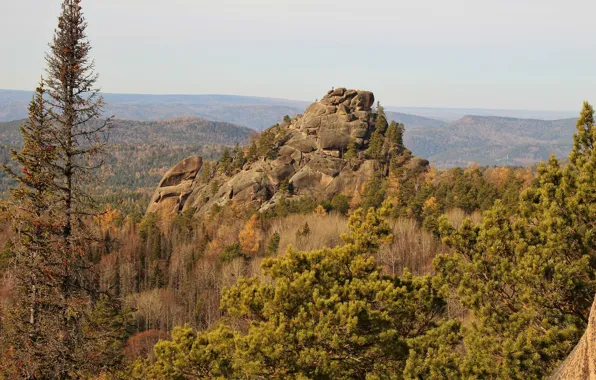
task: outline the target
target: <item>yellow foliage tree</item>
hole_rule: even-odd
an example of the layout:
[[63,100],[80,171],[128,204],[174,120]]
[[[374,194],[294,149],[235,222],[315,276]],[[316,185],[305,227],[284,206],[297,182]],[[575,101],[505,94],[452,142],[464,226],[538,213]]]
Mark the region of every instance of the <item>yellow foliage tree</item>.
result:
[[254,214],[248,221],[245,225],[244,229],[240,232],[239,237],[240,244],[242,251],[246,254],[250,256],[254,256],[258,253],[260,246],[261,240],[261,236],[260,232],[258,228],[258,215]]
[[427,185],[434,185],[438,184],[439,180],[439,173],[437,169],[434,165],[431,165],[425,175],[425,181]]
[[503,188],[507,180],[511,174],[511,170],[506,167],[497,167],[495,168],[487,169],[484,175],[487,180],[492,183],[500,189]]
[[431,212],[436,211],[436,210],[438,207],[439,206],[436,198],[434,197],[432,197],[430,198],[424,202],[423,208],[423,212]]
[[109,204],[107,204],[104,212],[96,217],[97,222],[101,230],[102,234],[111,233],[116,233],[118,230],[118,222],[121,218],[120,212]]

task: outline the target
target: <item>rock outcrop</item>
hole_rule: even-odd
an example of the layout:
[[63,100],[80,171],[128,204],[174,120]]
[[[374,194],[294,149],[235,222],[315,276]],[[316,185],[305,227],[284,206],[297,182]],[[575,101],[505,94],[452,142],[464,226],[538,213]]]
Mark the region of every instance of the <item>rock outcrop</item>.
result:
[[374,103],[374,95],[370,92],[345,89],[341,88],[329,92],[321,101],[315,103],[308,107],[303,116],[296,125],[299,130],[308,136],[317,136],[317,148],[324,150],[345,150],[350,141],[354,140],[359,147],[363,147],[370,131],[371,108]]
[[567,359],[563,363],[559,368],[550,378],[552,380],[596,380],[596,299],[592,308],[587,329],[583,337]]
[[[264,211],[274,206],[281,198],[292,199],[310,198],[318,200],[329,199],[340,192],[351,196],[360,191],[375,173],[387,174],[387,163],[367,158],[365,153],[378,115],[372,110],[374,95],[370,92],[340,88],[331,91],[324,97],[307,108],[304,114],[264,131],[273,140],[270,157],[252,160],[233,170],[222,169],[222,164],[202,166],[201,157],[192,157],[184,160],[166,174],[155,193],[147,211],[170,215],[192,208],[198,214],[206,215],[214,207],[234,203]],[[414,160],[405,149],[401,165],[408,166],[425,167],[429,161],[418,159]],[[357,156],[348,160],[343,158],[351,142]],[[278,191],[283,184],[292,189],[291,193]]]
[[181,211],[185,203],[187,197],[192,193],[194,180],[201,169],[203,161],[199,156],[187,158],[179,163],[165,174],[153,196],[151,201],[151,205],[159,205],[159,210],[165,213],[175,214]]

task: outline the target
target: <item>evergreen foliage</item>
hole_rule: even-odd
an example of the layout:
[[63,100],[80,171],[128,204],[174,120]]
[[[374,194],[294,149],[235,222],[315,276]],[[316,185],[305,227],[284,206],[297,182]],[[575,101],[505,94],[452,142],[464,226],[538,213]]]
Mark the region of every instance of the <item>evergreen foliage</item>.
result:
[[253,141],[250,146],[246,156],[247,161],[249,162],[253,162],[257,160],[258,158],[258,147],[256,141]]
[[233,160],[228,148],[226,147],[224,150],[220,159],[218,169],[221,173],[225,174],[229,174]]
[[266,256],[276,256],[278,252],[279,248],[280,240],[280,234],[277,232],[275,232],[270,239],[265,253]]
[[[175,329],[171,341],[160,342],[155,348],[156,362],[138,362],[131,368],[130,377],[141,379],[239,378],[300,379],[312,378],[329,379],[395,379],[426,374],[455,374],[453,342],[457,342],[458,323],[442,323],[440,317],[445,304],[431,285],[429,277],[414,277],[407,275],[402,279],[382,278],[370,255],[389,237],[389,229],[383,218],[387,209],[371,210],[367,213],[358,210],[350,219],[350,234],[344,236],[345,246],[300,253],[291,249],[282,257],[265,260],[263,271],[272,281],[262,282],[258,278],[240,279],[238,284],[223,291],[222,307],[228,318],[249,321],[246,332],[235,329],[232,324],[223,323],[211,331],[195,332],[188,327]],[[431,369],[435,363],[446,363],[443,369]]]
[[275,159],[277,155],[277,150],[278,146],[276,140],[276,134],[274,128],[274,127],[262,132],[257,143],[257,155],[259,158],[270,159]]
[[21,130],[23,137],[23,149],[13,157],[22,167],[22,176],[5,167],[19,186],[11,192],[18,212],[14,225],[16,232],[15,238],[17,285],[10,314],[4,322],[3,334],[8,334],[18,378],[39,379],[54,378],[58,379],[79,378],[108,369],[116,370],[121,363],[122,358],[119,352],[126,337],[121,328],[127,329],[124,315],[123,323],[115,325],[113,318],[103,318],[107,313],[114,317],[121,314],[119,302],[99,297],[98,286],[91,270],[94,263],[92,244],[101,244],[86,227],[90,216],[97,212],[97,205],[88,192],[86,184],[101,165],[109,121],[98,121],[103,111],[103,100],[95,86],[98,76],[93,72],[94,64],[88,55],[91,48],[85,33],[87,27],[79,0],[64,0],[53,42],[46,58],[48,78],[38,88],[29,109],[29,120]]
[[593,143],[595,135],[592,109],[586,102],[579,121],[569,165],[563,168],[554,156],[539,168],[538,185],[525,191],[519,199],[519,214],[513,218],[500,202],[484,214],[483,224],[475,226],[469,219],[457,230],[453,229],[445,219],[441,220],[441,232],[447,244],[454,248],[456,253],[437,257],[434,267],[439,274],[437,281],[455,290],[462,304],[471,310],[474,317],[472,325],[464,335],[466,353],[462,362],[462,373],[467,377],[496,378],[542,378],[550,374],[569,353],[583,333],[596,289],[596,250],[594,238],[596,214],[594,175],[595,152]]
[[237,171],[242,169],[244,166],[247,160],[243,150],[239,145],[238,143],[237,143],[233,151],[233,169]]
[[386,199],[387,185],[387,181],[380,175],[376,173],[369,181],[366,185],[363,198],[363,206],[365,209],[372,208],[376,208],[381,206]]
[[352,138],[348,144],[346,152],[343,157],[345,159],[350,161],[355,159],[358,158],[358,149],[356,143]]

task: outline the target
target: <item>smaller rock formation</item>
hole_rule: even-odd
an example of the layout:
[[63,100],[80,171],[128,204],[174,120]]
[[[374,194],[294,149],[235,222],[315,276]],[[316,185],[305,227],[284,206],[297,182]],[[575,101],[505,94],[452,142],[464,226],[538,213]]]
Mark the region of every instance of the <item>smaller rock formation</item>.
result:
[[152,198],[150,205],[160,204],[161,210],[170,210],[170,213],[178,213],[183,207],[188,196],[191,194],[193,182],[202,167],[202,157],[195,156],[187,158],[179,163],[165,174]]
[[550,378],[552,380],[596,380],[596,299],[592,308],[587,329],[584,335],[576,347],[570,355]]

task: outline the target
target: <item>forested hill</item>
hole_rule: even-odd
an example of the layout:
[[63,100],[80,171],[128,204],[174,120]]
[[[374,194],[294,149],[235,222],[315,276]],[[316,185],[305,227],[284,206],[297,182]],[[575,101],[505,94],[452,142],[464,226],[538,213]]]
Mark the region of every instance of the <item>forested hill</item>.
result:
[[[416,156],[427,158],[433,164],[439,167],[467,166],[471,162],[477,162],[482,165],[526,165],[546,160],[553,153],[560,157],[567,156],[571,148],[572,135],[575,131],[575,119],[545,120],[489,116],[466,116],[452,123],[403,113],[387,112],[388,119],[397,121],[406,125],[405,140],[406,144]],[[117,120],[110,137],[113,144],[135,144],[192,145],[218,144],[231,145],[246,142],[253,130],[224,122],[217,122],[195,117],[181,117],[162,121],[141,121]],[[18,127],[23,121],[0,123],[0,145],[17,145],[20,141]],[[263,112],[253,106],[243,105],[256,114]]]
[[[169,168],[181,160],[189,156],[199,155],[208,159],[215,159],[219,157],[226,146],[231,147],[237,143],[243,145],[247,143],[253,130],[227,123],[211,121],[199,118],[176,118],[163,121],[143,121],[115,120],[109,136],[109,155],[101,174],[102,178],[96,189],[99,194],[107,195],[118,194],[135,194],[136,200],[129,202],[141,211],[147,206],[140,199],[150,194],[155,185]],[[10,147],[16,147],[21,145],[20,127],[24,120],[0,123],[0,163],[10,163]],[[0,193],[4,193],[12,183],[0,170]]]
[[[245,144],[254,131],[248,128],[239,126],[224,122],[219,122],[193,117],[179,117],[160,121],[147,121],[113,120],[109,138],[111,144],[155,144],[178,145],[213,144],[231,145],[238,144]],[[21,139],[19,128],[25,120],[19,120],[0,123],[0,145],[20,145]]]
[[571,150],[573,134],[576,130],[576,119],[547,120],[523,119],[489,116],[466,116],[454,122],[434,127],[430,126],[406,126],[405,143],[417,155],[426,158],[439,167],[465,166],[472,162],[476,162],[482,165],[525,165],[547,160],[550,155],[554,153],[559,157],[566,157]]
[[245,144],[254,130],[228,123],[207,120],[202,118],[186,117],[180,117],[159,121],[142,121],[116,120],[110,136],[112,143],[139,144],[151,143],[184,145],[195,144],[220,144],[224,145]]
[[448,122],[436,119],[409,114],[404,113],[387,111],[387,115],[388,119],[396,121],[410,127],[419,128],[440,128],[448,126]]

